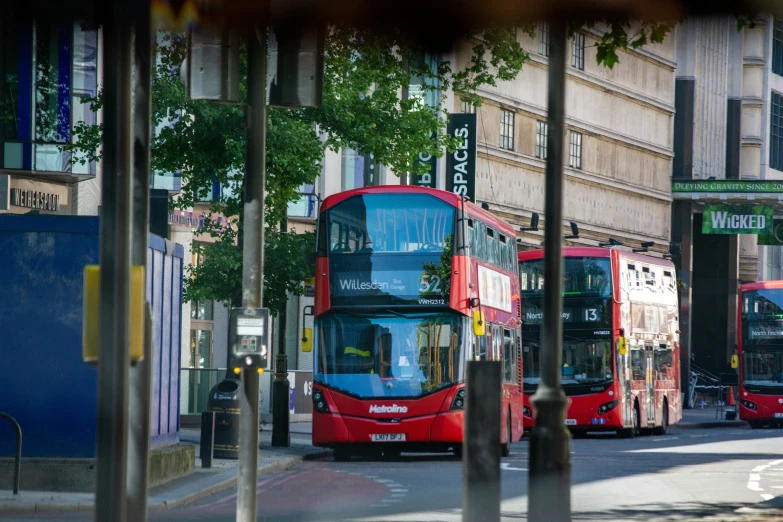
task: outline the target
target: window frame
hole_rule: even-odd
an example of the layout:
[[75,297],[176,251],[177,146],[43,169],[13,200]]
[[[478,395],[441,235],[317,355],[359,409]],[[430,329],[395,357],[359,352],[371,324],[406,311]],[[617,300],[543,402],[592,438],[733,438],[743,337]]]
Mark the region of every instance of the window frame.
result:
[[572,38],[572,61],[571,66],[579,70],[584,70],[585,64],[585,33],[575,32]]
[[769,166],[774,169],[783,171],[783,95],[772,90],[770,100],[770,119],[769,152]]
[[540,55],[548,57],[549,55],[549,48],[550,44],[549,35],[550,34],[549,27],[549,23],[544,22],[539,25],[538,51]]
[[500,148],[505,150],[514,151],[515,120],[515,112],[510,110],[501,108],[500,111]]
[[540,120],[536,120],[536,136],[535,155],[537,159],[547,160],[548,133],[548,122]]
[[569,144],[569,167],[581,170],[582,168],[582,158],[583,134],[580,132],[571,130]]
[[774,17],[772,31],[772,60],[771,69],[773,73],[783,77],[783,20]]

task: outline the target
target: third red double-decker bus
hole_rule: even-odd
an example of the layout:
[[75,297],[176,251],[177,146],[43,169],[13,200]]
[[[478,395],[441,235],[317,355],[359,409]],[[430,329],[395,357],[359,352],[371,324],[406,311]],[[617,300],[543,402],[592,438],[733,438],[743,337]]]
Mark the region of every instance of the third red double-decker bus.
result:
[[733,366],[739,365],[739,410],[740,418],[747,421],[752,428],[783,425],[783,281],[766,281],[741,285],[739,297],[738,340],[738,361],[734,361]]
[[395,455],[403,451],[462,452],[465,366],[470,359],[497,359],[503,362],[501,447],[506,455],[512,442],[522,438],[522,369],[519,354],[519,283],[514,229],[483,209],[450,192],[411,186],[380,186],[347,191],[325,198],[319,218],[316,257],[313,444],[334,449],[337,461],[365,453]]
[[[665,260],[612,249],[572,247],[564,249],[563,295],[562,388],[570,400],[566,423],[576,436],[591,431],[616,431],[625,436],[654,432],[665,433],[668,425],[680,421],[682,409],[680,393],[677,290],[674,264]],[[535,393],[539,379],[541,343],[540,330],[542,321],[544,277],[543,249],[519,253],[521,286],[525,408],[526,415],[532,415],[531,396]]]

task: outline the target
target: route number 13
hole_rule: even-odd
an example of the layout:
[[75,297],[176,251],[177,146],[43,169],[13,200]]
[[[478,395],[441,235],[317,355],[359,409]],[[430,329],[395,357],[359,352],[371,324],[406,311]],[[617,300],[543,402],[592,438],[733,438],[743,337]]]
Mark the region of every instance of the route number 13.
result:
[[594,308],[585,308],[584,311],[584,322],[596,322],[599,320],[598,309]]

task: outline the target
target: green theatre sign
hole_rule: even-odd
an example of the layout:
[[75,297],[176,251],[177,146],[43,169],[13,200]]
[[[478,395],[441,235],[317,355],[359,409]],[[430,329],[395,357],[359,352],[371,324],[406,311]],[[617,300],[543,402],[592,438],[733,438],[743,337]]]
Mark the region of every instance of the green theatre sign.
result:
[[773,234],[773,207],[761,205],[706,205],[703,214],[702,234]]
[[783,219],[773,219],[773,232],[770,234],[759,234],[757,244],[767,246],[779,246],[783,245]]
[[747,180],[699,180],[677,181],[672,180],[672,193],[778,193],[783,194],[783,181]]

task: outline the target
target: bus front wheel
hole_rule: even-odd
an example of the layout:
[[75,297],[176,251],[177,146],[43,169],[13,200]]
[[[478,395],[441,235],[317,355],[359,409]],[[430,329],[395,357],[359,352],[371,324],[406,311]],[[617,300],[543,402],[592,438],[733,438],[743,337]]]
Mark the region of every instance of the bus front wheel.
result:
[[638,405],[635,405],[633,411],[633,427],[619,430],[620,435],[625,438],[632,438],[638,435],[640,431],[640,417],[639,412]]
[[511,452],[512,428],[511,430],[511,413],[509,409],[507,416],[507,420],[506,433],[507,433],[506,442],[501,445],[501,451],[502,457],[508,457]]

